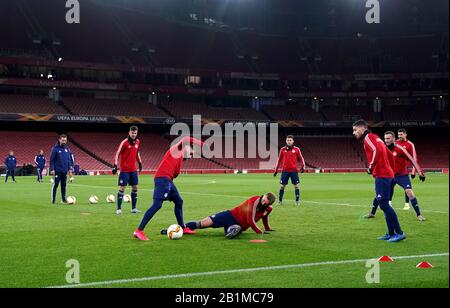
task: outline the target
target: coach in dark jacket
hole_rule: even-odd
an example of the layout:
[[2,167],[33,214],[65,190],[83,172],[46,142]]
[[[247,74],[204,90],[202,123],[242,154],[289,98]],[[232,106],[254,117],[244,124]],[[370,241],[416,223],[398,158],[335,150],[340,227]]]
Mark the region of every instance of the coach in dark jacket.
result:
[[6,173],[5,184],[8,180],[8,177],[11,176],[14,183],[15,181],[16,183],[15,176],[15,172],[17,164],[17,160],[15,156],[14,157],[14,152],[11,150],[8,156],[5,158],[4,163],[6,167]]
[[61,190],[62,202],[66,204],[66,194],[67,174],[69,173],[70,178],[72,178],[72,163],[71,152],[67,146],[67,135],[59,135],[59,139],[52,150],[50,160],[50,173],[54,178],[52,189],[52,203],[55,203],[56,194],[59,184],[61,184]]

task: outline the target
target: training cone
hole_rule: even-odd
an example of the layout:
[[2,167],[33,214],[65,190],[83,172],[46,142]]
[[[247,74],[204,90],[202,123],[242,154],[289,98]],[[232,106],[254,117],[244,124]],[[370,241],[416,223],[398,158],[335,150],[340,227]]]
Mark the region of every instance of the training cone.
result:
[[377,260],[380,262],[392,262],[395,260],[389,256],[382,256]]
[[268,241],[266,240],[260,239],[256,239],[254,240],[250,240],[251,243],[265,243]]
[[424,261],[416,265],[416,268],[433,268],[432,264],[428,262]]

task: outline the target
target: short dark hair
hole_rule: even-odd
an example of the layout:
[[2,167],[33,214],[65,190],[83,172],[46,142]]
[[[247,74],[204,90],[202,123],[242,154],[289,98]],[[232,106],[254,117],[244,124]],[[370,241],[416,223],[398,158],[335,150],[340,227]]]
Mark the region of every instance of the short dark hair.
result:
[[285,138],[287,139],[291,138],[289,139],[294,139],[294,136],[293,135],[289,135]]
[[395,133],[392,131],[387,131],[386,130],[385,135],[392,135],[395,139]]
[[129,131],[138,131],[138,127],[133,125],[133,126],[130,127]]
[[67,135],[65,134],[60,134],[59,137],[59,139],[63,138],[67,138]]
[[270,192],[266,194],[267,198],[268,199],[270,204],[272,205],[276,200],[276,196],[272,193]]
[[398,133],[402,133],[406,134],[406,132],[407,134],[406,129],[402,128],[398,130]]
[[356,121],[355,121],[352,126],[355,127],[363,127],[367,128],[368,127],[368,123],[365,120],[361,119]]

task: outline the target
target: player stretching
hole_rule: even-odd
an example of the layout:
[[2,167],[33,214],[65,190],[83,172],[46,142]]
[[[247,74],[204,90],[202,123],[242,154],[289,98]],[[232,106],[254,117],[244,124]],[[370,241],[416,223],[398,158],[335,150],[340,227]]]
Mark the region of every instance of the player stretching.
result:
[[119,159],[120,156],[120,172],[118,182],[119,190],[117,196],[117,207],[116,214],[121,216],[122,212],[121,206],[123,201],[124,192],[127,185],[133,186],[132,187],[131,197],[132,207],[131,213],[141,213],[136,207],[137,205],[138,183],[138,169],[135,162],[137,162],[140,173],[142,170],[142,162],[139,154],[141,141],[137,139],[138,129],[136,126],[131,126],[129,130],[128,137],[121,142],[115,155],[112,173],[117,174]]
[[[419,221],[425,221],[426,219],[421,214],[417,199],[416,198],[412,189],[412,185],[408,173],[407,166],[411,163],[419,174],[420,181],[425,181],[425,175],[422,170],[420,166],[406,150],[406,149],[402,147],[395,143],[395,133],[391,131],[387,131],[384,136],[385,142],[389,150],[393,153],[395,160],[395,165],[394,170],[395,178],[392,187],[391,195],[390,199],[391,201],[394,193],[394,189],[396,184],[402,187],[409,198],[410,199]],[[371,213],[365,216],[365,218],[374,218],[378,205],[377,199],[375,199],[373,205]]]
[[[409,140],[407,138],[407,134],[406,129],[402,128],[398,130],[398,139],[396,142],[396,144],[406,149],[406,150],[413,158],[417,163],[418,161],[417,154],[415,149],[415,145]],[[409,198],[407,193],[405,191],[405,204],[403,209],[405,210],[409,210],[410,208],[410,198]],[[417,171],[415,167],[412,170],[411,178],[414,179]]]
[[363,120],[358,120],[353,125],[353,134],[356,138],[364,141],[364,148],[368,163],[369,161],[368,173],[373,175],[375,179],[375,186],[376,198],[380,207],[384,212],[388,230],[387,234],[378,239],[393,242],[397,242],[405,239],[406,237],[400,226],[396,212],[389,204],[389,199],[391,195],[392,183],[394,180],[394,172],[391,166],[394,165],[394,158],[392,154],[387,148],[383,141],[379,137],[368,130],[368,124]]
[[42,150],[40,150],[39,154],[35,156],[35,164],[37,169],[37,173],[38,177],[37,176],[37,181],[41,183],[43,182],[43,179],[42,174],[45,168],[46,163],[46,159],[44,155],[44,151]]
[[182,162],[187,159],[193,157],[194,151],[193,144],[200,146],[204,144],[203,142],[191,137],[183,137],[179,142],[174,145],[167,151],[160,164],[154,176],[154,183],[153,204],[146,212],[138,228],[134,232],[134,237],[143,241],[149,240],[143,231],[152,218],[161,208],[164,201],[170,201],[175,203],[174,211],[178,223],[183,229],[184,234],[194,234],[195,232],[191,230],[184,224],[182,207],[183,205],[183,201],[173,181],[180,173]]
[[299,184],[300,182],[298,172],[298,163],[300,162],[301,166],[299,171],[303,174],[305,166],[305,162],[300,150],[298,147],[294,146],[294,139],[292,135],[288,135],[286,139],[286,146],[280,150],[279,156],[273,177],[277,176],[280,165],[282,165],[282,172],[280,184],[279,201],[278,205],[282,205],[282,202],[285,188],[288,183],[289,179],[290,179],[295,188],[295,194],[296,206],[299,206],[300,195]]
[[200,221],[187,223],[186,226],[192,230],[208,228],[224,228],[225,236],[229,239],[233,238],[250,227],[258,234],[262,234],[263,232],[256,224],[259,220],[263,220],[264,227],[265,231],[273,231],[269,224],[269,215],[273,210],[272,205],[276,199],[275,195],[272,193],[267,193],[262,196],[254,196],[244,202],[240,205],[232,209],[207,217]]

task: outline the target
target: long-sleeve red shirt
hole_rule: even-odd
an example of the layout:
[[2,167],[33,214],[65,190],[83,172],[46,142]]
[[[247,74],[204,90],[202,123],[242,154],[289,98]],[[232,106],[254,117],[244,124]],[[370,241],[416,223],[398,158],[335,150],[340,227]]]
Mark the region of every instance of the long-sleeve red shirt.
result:
[[161,177],[165,177],[171,180],[175,179],[179,175],[184,157],[184,149],[183,149],[186,144],[192,144],[201,146],[205,143],[192,137],[187,137],[182,138],[178,143],[174,145],[167,151],[158,167],[154,177],[156,178]]
[[283,173],[284,172],[294,172],[298,171],[298,164],[299,162],[302,170],[305,166],[305,162],[301,152],[299,148],[295,146],[290,149],[288,149],[285,145],[280,151],[277,163],[275,170],[276,173],[281,165]]
[[[402,141],[397,139],[396,144],[406,149],[407,152],[411,155],[414,160],[418,163],[418,159],[414,143],[413,143],[409,140]],[[414,166],[411,173],[415,175],[418,170],[417,171],[415,167]],[[407,168],[409,165],[408,163],[408,165]]]
[[369,167],[372,171],[373,178],[394,178],[393,168],[395,165],[394,158],[392,154],[388,149],[385,144],[378,136],[370,132],[365,135],[364,140],[364,148]]
[[264,233],[256,224],[259,220],[263,219],[263,222],[265,230],[271,230],[269,223],[269,215],[274,208],[270,205],[266,210],[260,211],[256,208],[259,202],[261,197],[259,196],[254,196],[244,202],[240,205],[232,209],[231,212],[232,215],[237,221],[244,231],[251,227],[255,232],[259,234]]
[[395,176],[401,176],[408,175],[408,171],[407,167],[411,164],[413,165],[416,170],[420,173],[422,173],[422,170],[420,166],[408,152],[405,148],[397,144],[393,145],[395,146],[389,148],[395,158],[395,163],[394,172]]

